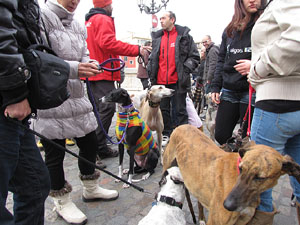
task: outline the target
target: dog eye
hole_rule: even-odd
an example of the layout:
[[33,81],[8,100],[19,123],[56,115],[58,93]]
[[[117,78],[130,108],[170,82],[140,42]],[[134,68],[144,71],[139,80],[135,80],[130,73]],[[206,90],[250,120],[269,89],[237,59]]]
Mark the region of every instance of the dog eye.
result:
[[258,177],[258,176],[257,174],[254,178],[254,180],[263,180],[267,178],[262,177]]

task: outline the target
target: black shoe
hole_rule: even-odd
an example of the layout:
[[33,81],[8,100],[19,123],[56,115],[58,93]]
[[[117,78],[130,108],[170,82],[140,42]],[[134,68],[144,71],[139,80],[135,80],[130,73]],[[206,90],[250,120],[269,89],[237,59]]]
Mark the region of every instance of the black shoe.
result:
[[115,150],[112,149],[108,146],[103,149],[99,149],[98,154],[98,156],[102,159],[108,158],[117,157],[119,153],[117,152],[119,151]]
[[106,164],[105,165],[97,155],[96,163],[95,164],[102,169],[105,169],[107,167]]

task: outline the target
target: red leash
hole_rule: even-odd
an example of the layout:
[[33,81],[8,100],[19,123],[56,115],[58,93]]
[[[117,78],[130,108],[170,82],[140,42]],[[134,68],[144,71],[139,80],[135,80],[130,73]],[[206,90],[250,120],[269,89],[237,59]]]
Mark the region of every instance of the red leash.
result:
[[249,112],[248,119],[248,123],[247,136],[250,136],[251,130],[251,109],[252,95],[255,91],[255,90],[251,85],[250,83],[249,86],[249,102],[247,111]]

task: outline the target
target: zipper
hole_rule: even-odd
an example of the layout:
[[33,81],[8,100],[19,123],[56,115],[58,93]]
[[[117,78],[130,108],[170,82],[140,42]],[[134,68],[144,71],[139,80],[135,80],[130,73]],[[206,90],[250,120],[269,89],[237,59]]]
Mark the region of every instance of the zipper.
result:
[[168,32],[167,47],[167,68],[166,81],[167,86],[168,84],[168,80],[169,66],[169,32]]

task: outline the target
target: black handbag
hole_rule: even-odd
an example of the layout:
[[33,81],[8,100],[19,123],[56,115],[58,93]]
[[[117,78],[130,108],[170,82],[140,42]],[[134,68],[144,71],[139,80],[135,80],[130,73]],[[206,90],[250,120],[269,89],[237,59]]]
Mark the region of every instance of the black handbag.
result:
[[67,89],[67,84],[69,76],[70,68],[69,64],[62,59],[58,57],[54,51],[48,47],[43,45],[32,45],[26,49],[22,51],[23,57],[26,64],[31,73],[31,78],[27,82],[29,91],[29,95],[28,99],[30,104],[32,108],[37,109],[47,109],[59,106],[70,96]]

